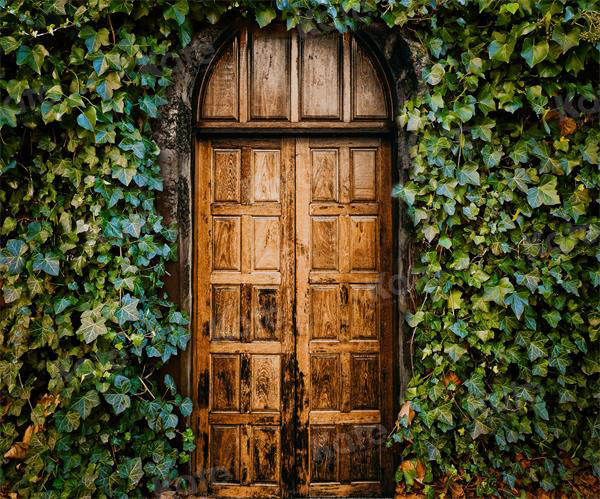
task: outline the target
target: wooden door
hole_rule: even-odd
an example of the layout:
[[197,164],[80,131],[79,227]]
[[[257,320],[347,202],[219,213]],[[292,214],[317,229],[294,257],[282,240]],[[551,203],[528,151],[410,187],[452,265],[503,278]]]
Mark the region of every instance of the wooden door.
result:
[[300,378],[297,412],[301,431],[296,441],[300,495],[378,496],[385,491],[384,481],[392,478],[387,454],[382,453],[387,434],[392,428],[392,299],[386,288],[390,277],[392,258],[389,153],[389,145],[378,139],[300,139],[297,143],[296,211],[297,237],[296,245],[297,355]]
[[195,269],[194,394],[197,443],[195,470],[206,481],[201,493],[224,496],[374,496],[391,494],[393,474],[389,453],[384,452],[385,438],[393,425],[393,349],[392,298],[388,292],[392,265],[391,177],[389,133],[392,129],[390,88],[377,58],[352,35],[305,36],[296,31],[274,26],[265,29],[243,28],[220,47],[202,80],[196,110],[197,140],[195,204]]
[[197,232],[196,371],[198,375],[198,437],[196,467],[208,485],[209,494],[232,497],[255,496],[281,496],[283,483],[290,483],[293,457],[287,450],[293,447],[292,420],[294,400],[293,369],[294,342],[293,325],[294,281],[294,142],[289,139],[273,140],[215,140],[198,142],[198,167],[196,226]]
[[391,296],[384,291],[391,269],[391,235],[389,145],[380,139],[250,139],[198,141],[199,175],[197,194],[197,315],[198,347],[196,359],[199,375],[197,468],[204,471],[209,494],[233,496],[332,495],[381,495],[392,473],[381,446],[392,427],[392,331]]

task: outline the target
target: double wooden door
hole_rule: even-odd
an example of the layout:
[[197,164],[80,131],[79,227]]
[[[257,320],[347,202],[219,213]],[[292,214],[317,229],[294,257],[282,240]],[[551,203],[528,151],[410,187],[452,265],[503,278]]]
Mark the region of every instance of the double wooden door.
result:
[[390,145],[380,138],[339,138],[219,139],[198,141],[196,187],[196,312],[195,359],[197,442],[196,471],[205,477],[208,495],[239,497],[342,495],[378,496],[386,493],[393,475],[385,448],[386,435],[392,428],[392,300],[388,288],[391,265]]

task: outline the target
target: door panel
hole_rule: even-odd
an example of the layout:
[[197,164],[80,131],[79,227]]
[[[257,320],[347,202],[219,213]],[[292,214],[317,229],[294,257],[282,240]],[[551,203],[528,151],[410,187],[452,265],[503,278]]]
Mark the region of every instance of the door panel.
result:
[[382,291],[388,282],[391,268],[389,147],[378,139],[335,140],[313,139],[298,139],[296,148],[297,168],[296,195],[297,239],[296,244],[297,354],[300,379],[304,379],[304,388],[299,397],[299,423],[304,440],[297,442],[299,485],[298,490],[301,495],[381,495],[385,490],[382,473],[382,444],[391,427],[391,297]]
[[290,448],[293,404],[292,361],[294,348],[292,310],[294,287],[294,144],[292,140],[275,140],[204,141],[199,143],[197,196],[199,208],[197,214],[197,325],[197,370],[199,374],[198,415],[200,438],[196,456],[198,469],[204,470],[209,494],[229,496],[281,496],[282,466],[290,475],[292,457],[282,458],[281,447]]
[[379,139],[248,139],[198,141],[196,285],[196,358],[198,442],[195,468],[205,473],[208,495],[233,496],[381,495],[387,491],[392,474],[388,454],[381,452],[385,437],[392,427],[392,337],[391,296],[383,291],[391,272],[390,144]]

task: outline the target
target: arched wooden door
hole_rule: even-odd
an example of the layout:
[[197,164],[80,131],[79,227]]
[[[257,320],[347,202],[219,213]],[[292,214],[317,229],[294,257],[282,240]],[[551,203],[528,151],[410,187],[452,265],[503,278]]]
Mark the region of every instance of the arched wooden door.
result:
[[243,30],[219,51],[202,83],[198,104],[195,203],[195,418],[198,437],[195,470],[205,478],[208,496],[378,496],[388,493],[394,476],[389,453],[385,452],[385,439],[393,425],[393,329],[392,298],[388,290],[392,269],[391,171],[389,139],[391,105],[388,89],[375,59],[350,35],[302,37],[296,32],[273,28],[269,30]]

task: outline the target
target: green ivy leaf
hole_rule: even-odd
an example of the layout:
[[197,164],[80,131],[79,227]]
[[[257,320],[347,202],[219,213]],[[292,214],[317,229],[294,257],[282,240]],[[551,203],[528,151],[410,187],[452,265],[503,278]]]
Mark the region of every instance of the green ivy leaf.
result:
[[26,45],[21,45],[17,51],[16,61],[18,65],[27,65],[37,73],[41,75],[41,67],[44,61],[45,57],[49,55],[49,53],[43,45],[37,44],[32,49]]
[[488,302],[492,301],[500,305],[504,305],[506,295],[513,292],[514,288],[511,282],[507,277],[503,277],[497,285],[491,285],[484,287],[484,291],[483,300]]
[[119,325],[123,325],[126,321],[135,321],[139,320],[139,313],[137,307],[140,299],[132,297],[129,293],[122,297],[120,308],[114,313],[118,321]]
[[187,0],[179,0],[166,10],[164,14],[164,19],[167,20],[172,19],[176,21],[178,25],[182,25],[185,21],[186,16],[189,12],[189,6]]
[[444,77],[445,71],[442,65],[436,62],[431,68],[427,68],[423,70],[423,75],[426,82],[431,85],[434,86],[440,83]]
[[97,119],[96,114],[96,110],[93,106],[88,108],[83,112],[78,115],[77,119],[77,123],[83,128],[90,131],[94,131]]
[[180,405],[180,410],[183,416],[187,417],[191,415],[193,410],[193,406],[192,402],[190,398],[186,397],[182,402]]
[[0,252],[0,265],[6,265],[10,274],[17,274],[21,271],[25,264],[24,254],[28,251],[28,247],[23,240],[13,240],[8,241],[5,249]]
[[529,188],[527,195],[528,202],[533,209],[543,205],[555,205],[560,203],[560,198],[557,191],[557,177],[550,175],[543,175],[538,186]]
[[33,271],[43,271],[48,274],[54,276],[58,276],[60,271],[60,264],[58,258],[48,253],[44,254],[38,253],[34,256],[33,265]]
[[528,300],[526,292],[520,292],[516,293],[512,293],[504,298],[504,302],[506,305],[510,305],[517,319],[520,319],[524,310],[524,306],[528,304]]
[[526,61],[530,68],[532,68],[536,65],[543,61],[547,58],[549,51],[549,43],[545,40],[535,44],[531,38],[526,38],[523,45],[523,49],[521,53],[521,57]]
[[274,9],[270,7],[263,7],[261,8],[257,8],[255,17],[258,24],[261,29],[271,23],[276,17],[276,13]]
[[77,412],[82,419],[87,419],[90,414],[91,414],[92,410],[100,404],[100,400],[98,394],[95,390],[89,390],[84,394],[75,400],[71,407]]
[[116,415],[120,414],[130,407],[131,403],[130,398],[127,394],[115,393],[104,394],[107,402],[111,405]]
[[17,106],[10,102],[5,103],[0,103],[0,131],[4,125],[14,128],[17,126],[17,121],[16,117],[19,113],[19,110]]
[[105,319],[95,312],[93,311],[85,311],[81,317],[81,324],[76,333],[83,337],[86,343],[90,343],[98,337],[107,333],[107,329],[105,325]]

